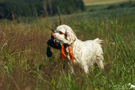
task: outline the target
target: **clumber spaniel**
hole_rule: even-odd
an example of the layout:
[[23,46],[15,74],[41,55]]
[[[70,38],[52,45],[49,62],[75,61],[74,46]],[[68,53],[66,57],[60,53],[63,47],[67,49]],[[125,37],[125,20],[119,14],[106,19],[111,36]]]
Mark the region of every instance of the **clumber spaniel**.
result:
[[[63,40],[63,38],[66,42],[66,40],[70,42],[71,44],[71,50],[74,56],[74,62],[72,63],[76,64],[80,64],[78,65],[84,70],[86,74],[89,73],[89,69],[92,69],[92,66],[95,64],[97,64],[99,68],[104,69],[104,65],[103,62],[104,58],[103,55],[103,51],[101,47],[101,44],[102,40],[98,39],[99,38],[93,40],[89,40],[83,41],[79,40],[73,31],[69,26],[65,25],[61,25],[57,27],[52,35],[52,37],[56,39],[60,39]],[[73,74],[74,72],[73,67],[71,62],[69,65],[72,72]],[[70,60],[69,54],[67,53],[69,52],[67,48],[66,48],[65,52],[66,50],[68,58]]]

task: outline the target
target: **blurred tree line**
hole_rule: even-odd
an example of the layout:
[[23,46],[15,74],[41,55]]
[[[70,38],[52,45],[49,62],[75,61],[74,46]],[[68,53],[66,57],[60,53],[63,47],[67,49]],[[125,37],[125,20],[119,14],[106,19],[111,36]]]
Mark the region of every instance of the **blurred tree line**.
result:
[[69,14],[81,11],[84,11],[85,9],[85,8],[84,4],[82,0],[1,0],[0,3],[0,19],[6,18],[9,19],[13,19],[21,17],[29,17],[46,16],[51,16],[55,15],[59,13],[64,14]]

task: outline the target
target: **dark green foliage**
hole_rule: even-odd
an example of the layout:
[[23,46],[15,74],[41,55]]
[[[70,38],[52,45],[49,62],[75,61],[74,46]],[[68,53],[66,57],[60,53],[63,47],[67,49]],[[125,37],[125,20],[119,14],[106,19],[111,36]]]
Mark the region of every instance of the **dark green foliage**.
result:
[[5,0],[7,1],[0,2],[0,10],[1,14],[0,12],[0,18],[5,18],[12,19],[20,17],[35,17],[41,15],[41,11],[40,13],[41,9],[43,11],[42,5],[43,6],[41,2],[30,2],[26,1],[28,2],[21,0]]
[[122,4],[116,4],[115,6],[115,4],[108,6],[107,10],[108,9],[114,9],[121,8],[125,8],[129,7],[127,8],[135,7],[135,2],[131,1],[127,1],[129,2],[120,3]]
[[61,12],[63,14],[69,14],[80,11],[84,11],[85,9],[85,8],[84,4],[82,0],[53,0],[53,7],[54,5],[53,10],[58,12],[55,13],[57,13]]
[[69,14],[80,11],[84,11],[85,9],[85,7],[82,1],[83,0],[4,0],[0,2],[0,19],[5,18],[12,19],[20,17],[34,17],[41,16],[52,15],[50,16],[60,13],[65,14]]

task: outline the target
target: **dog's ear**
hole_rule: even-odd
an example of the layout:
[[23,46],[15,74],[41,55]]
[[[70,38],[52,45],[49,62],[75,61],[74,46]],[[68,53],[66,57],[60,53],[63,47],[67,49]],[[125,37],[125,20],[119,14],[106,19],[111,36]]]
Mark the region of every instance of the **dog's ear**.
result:
[[76,36],[72,30],[66,30],[65,35],[66,39],[72,43],[76,40]]

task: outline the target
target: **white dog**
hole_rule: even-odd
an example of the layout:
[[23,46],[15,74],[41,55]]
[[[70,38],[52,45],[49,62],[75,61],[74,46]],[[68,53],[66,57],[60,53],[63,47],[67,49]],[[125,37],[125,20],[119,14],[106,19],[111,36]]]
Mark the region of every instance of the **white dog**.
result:
[[[58,26],[52,35],[53,38],[60,39],[62,38],[62,40],[64,39],[69,41],[71,44],[72,42],[71,46],[71,50],[74,56],[74,62],[72,63],[76,64],[80,64],[78,65],[84,70],[86,74],[89,73],[89,68],[92,69],[92,66],[95,64],[97,64],[99,68],[104,69],[103,61],[104,59],[103,55],[103,51],[101,47],[101,44],[102,40],[98,39],[99,38],[92,40],[82,41],[78,39],[73,31],[69,26],[65,25],[62,25]],[[74,72],[72,64],[68,64],[70,65],[70,68],[72,72],[73,74]],[[70,59],[69,55],[67,55],[69,60],[70,60]],[[68,52],[68,49],[65,50]]]

